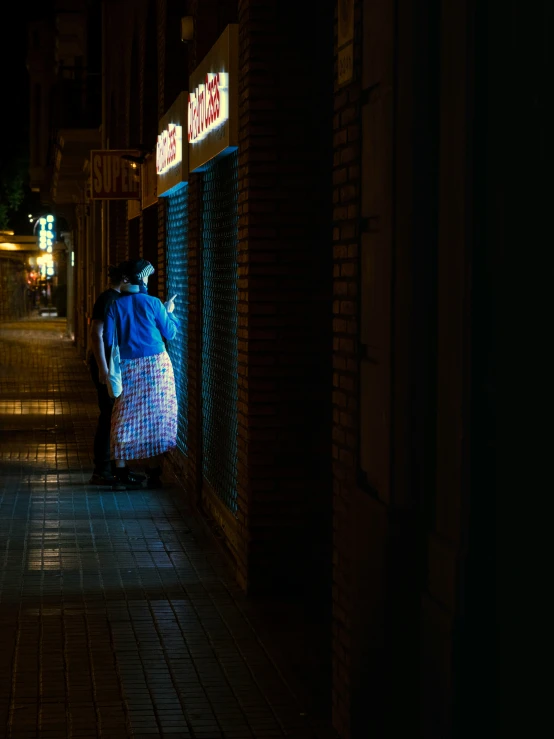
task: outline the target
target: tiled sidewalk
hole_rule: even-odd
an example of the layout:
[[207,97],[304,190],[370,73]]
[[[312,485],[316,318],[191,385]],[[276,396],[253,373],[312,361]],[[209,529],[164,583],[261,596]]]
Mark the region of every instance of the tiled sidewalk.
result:
[[82,361],[63,333],[63,320],[44,319],[0,326],[0,737],[175,737],[219,738],[321,737],[330,735],[311,723],[268,657],[245,615],[246,601],[230,577],[220,551],[194,519],[179,490],[113,492],[90,485],[92,438],[97,416],[94,390]]

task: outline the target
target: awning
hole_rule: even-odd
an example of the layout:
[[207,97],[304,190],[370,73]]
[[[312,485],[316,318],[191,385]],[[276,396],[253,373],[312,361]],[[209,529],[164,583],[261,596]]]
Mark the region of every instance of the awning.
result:
[[[0,232],[0,252],[23,252],[32,253],[41,251],[38,244],[38,240],[37,236],[21,235],[17,235],[7,232]],[[53,245],[53,252],[65,249],[67,245],[62,241],[56,241]]]

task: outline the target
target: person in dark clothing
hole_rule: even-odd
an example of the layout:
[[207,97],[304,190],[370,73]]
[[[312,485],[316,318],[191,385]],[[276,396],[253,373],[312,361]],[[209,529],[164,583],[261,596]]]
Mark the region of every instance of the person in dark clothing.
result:
[[109,348],[105,345],[104,330],[106,316],[113,302],[121,297],[121,289],[123,277],[120,267],[109,267],[110,287],[100,295],[94,304],[91,323],[91,350],[88,357],[88,363],[91,376],[97,390],[100,413],[94,439],[94,471],[89,483],[99,485],[109,485],[116,489],[138,488],[146,478],[142,475],[129,471],[124,486],[114,474],[110,453],[110,442],[111,420],[114,399],[108,394],[106,367],[109,363]]

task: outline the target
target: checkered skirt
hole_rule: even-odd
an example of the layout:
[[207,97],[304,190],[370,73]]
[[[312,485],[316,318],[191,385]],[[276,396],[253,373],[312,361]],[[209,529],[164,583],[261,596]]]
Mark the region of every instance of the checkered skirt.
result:
[[169,355],[165,351],[157,355],[121,361],[122,393],[115,401],[112,413],[111,428],[111,450],[113,459],[128,460],[147,459],[176,447],[177,425],[177,402],[173,369]]

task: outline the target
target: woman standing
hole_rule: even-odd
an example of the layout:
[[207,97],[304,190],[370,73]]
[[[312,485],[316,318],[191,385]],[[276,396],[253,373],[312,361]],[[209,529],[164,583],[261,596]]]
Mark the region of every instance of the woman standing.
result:
[[159,486],[161,472],[160,455],[176,446],[177,426],[177,404],[173,369],[163,341],[174,339],[179,323],[173,314],[174,298],[165,303],[147,293],[147,282],[154,269],[145,259],[134,259],[121,265],[124,280],[121,287],[121,297],[109,309],[106,320],[106,337],[108,346],[119,345],[122,382],[122,393],[115,401],[112,414],[111,435],[111,452],[116,465],[116,475],[121,483],[125,484],[129,475],[128,460],[149,459],[149,482],[151,486]]

